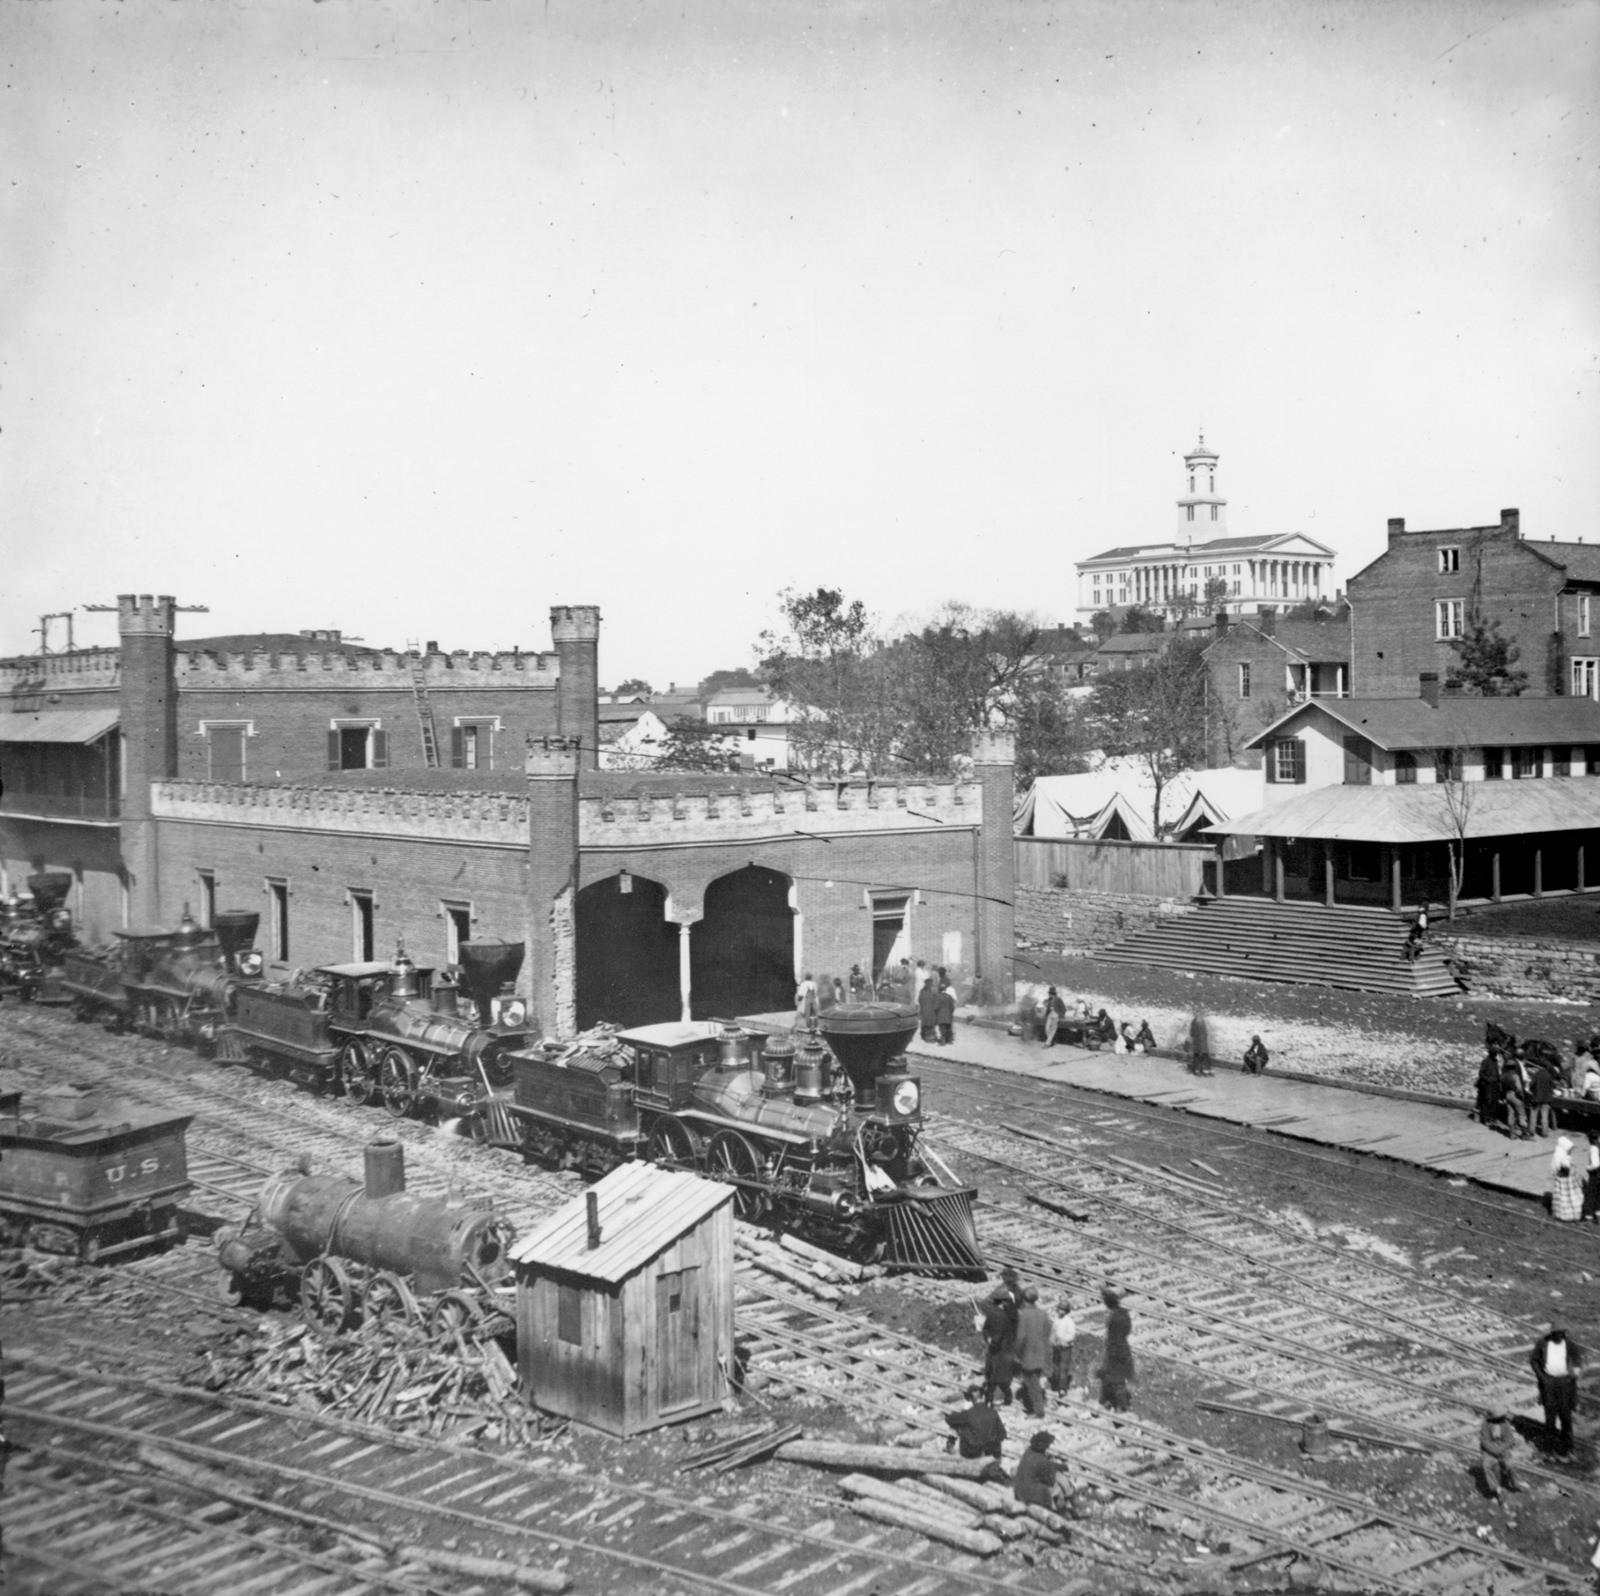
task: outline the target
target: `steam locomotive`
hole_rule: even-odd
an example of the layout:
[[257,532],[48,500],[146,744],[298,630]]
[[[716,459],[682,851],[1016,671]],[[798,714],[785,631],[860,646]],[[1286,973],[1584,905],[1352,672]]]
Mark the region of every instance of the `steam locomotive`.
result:
[[981,1278],[984,1265],[972,1214],[973,1189],[940,1182],[919,1146],[922,1117],[921,1083],[907,1071],[903,1054],[918,1025],[915,1009],[885,1002],[834,1006],[796,1041],[784,1033],[759,1038],[722,1022],[666,1023],[589,1037],[568,1048],[545,1044],[510,1053],[515,1092],[489,1109],[489,1139],[519,1148],[526,1160],[567,1163],[593,1176],[635,1156],[733,1184],[738,1215],[808,1231],[837,1250],[923,1273]]
[[308,1162],[268,1179],[245,1226],[218,1234],[223,1296],[230,1302],[266,1303],[283,1287],[297,1288],[302,1314],[314,1328],[338,1334],[363,1319],[426,1323],[435,1334],[477,1323],[501,1305],[495,1287],[509,1276],[513,1228],[495,1215],[490,1200],[419,1196],[406,1190],[402,1144],[380,1140],[366,1147],[364,1180],[312,1173]]
[[71,914],[63,904],[73,879],[69,872],[48,870],[27,877],[28,898],[18,895],[0,904],[0,993],[15,995],[23,1001],[62,1001],[58,980],[63,958],[76,944]]

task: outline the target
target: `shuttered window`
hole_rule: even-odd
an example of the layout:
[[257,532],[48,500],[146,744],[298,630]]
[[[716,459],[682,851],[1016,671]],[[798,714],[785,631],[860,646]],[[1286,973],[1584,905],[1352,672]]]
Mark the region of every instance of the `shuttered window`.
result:
[[1306,779],[1305,768],[1305,752],[1303,743],[1297,738],[1275,739],[1269,746],[1266,764],[1266,780],[1272,783],[1304,783]]

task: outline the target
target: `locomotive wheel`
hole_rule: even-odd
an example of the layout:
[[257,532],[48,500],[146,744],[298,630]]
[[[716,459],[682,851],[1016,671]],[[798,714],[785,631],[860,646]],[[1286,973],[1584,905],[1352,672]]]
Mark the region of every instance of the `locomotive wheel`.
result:
[[417,1073],[415,1064],[406,1051],[394,1045],[383,1050],[378,1063],[378,1088],[385,1109],[396,1118],[404,1118],[413,1112],[417,1103]]
[[367,1280],[363,1294],[363,1317],[366,1322],[417,1324],[421,1319],[421,1309],[409,1284],[399,1276],[386,1272],[380,1272]]
[[753,1146],[740,1132],[720,1131],[710,1140],[706,1156],[706,1173],[709,1178],[734,1184],[734,1205],[736,1214],[740,1219],[753,1220],[758,1218],[768,1209],[769,1197],[765,1189],[757,1189],[762,1180],[760,1161]]
[[353,1038],[346,1042],[338,1057],[338,1070],[348,1099],[359,1106],[369,1106],[374,1102],[377,1091],[377,1074],[370,1051],[365,1042],[358,1038]]
[[675,1116],[667,1115],[658,1119],[649,1134],[647,1152],[648,1160],[666,1167],[693,1171],[699,1168],[700,1139],[689,1126]]
[[338,1334],[349,1328],[355,1317],[356,1292],[348,1271],[338,1259],[326,1257],[313,1260],[303,1270],[300,1291],[302,1313],[311,1327],[331,1334]]
[[483,1316],[480,1304],[470,1293],[460,1290],[448,1290],[436,1295],[429,1304],[428,1323],[430,1334],[434,1339],[448,1339],[456,1332],[464,1332],[478,1324]]

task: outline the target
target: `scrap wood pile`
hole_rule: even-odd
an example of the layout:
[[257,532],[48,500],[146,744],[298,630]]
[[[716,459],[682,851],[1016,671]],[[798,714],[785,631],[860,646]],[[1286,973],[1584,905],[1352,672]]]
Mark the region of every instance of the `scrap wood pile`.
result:
[[62,1302],[96,1293],[105,1277],[103,1272],[80,1268],[75,1256],[41,1252],[29,1247],[13,1251],[8,1248],[0,1264],[0,1294],[12,1302],[50,1294]]
[[542,1417],[520,1398],[514,1367],[492,1334],[458,1333],[446,1342],[431,1341],[419,1327],[374,1325],[334,1339],[315,1335],[304,1323],[284,1324],[262,1319],[254,1336],[241,1331],[225,1352],[207,1351],[203,1369],[190,1371],[207,1390],[235,1389],[268,1400],[456,1444],[529,1445],[558,1432],[565,1425]]
[[1024,1542],[1024,1555],[1039,1548],[1069,1545],[1073,1527],[1056,1513],[1018,1501],[1005,1483],[999,1465],[990,1459],[963,1459],[945,1452],[912,1452],[902,1448],[806,1440],[783,1443],[774,1455],[780,1460],[824,1468],[850,1470],[839,1483],[853,1510],[862,1517],[909,1530],[977,1556],[993,1556],[1008,1542]]
[[735,1249],[740,1261],[824,1301],[837,1302],[844,1296],[841,1287],[863,1283],[884,1273],[880,1266],[855,1263],[787,1233],[774,1241],[767,1233],[740,1226],[735,1232]]

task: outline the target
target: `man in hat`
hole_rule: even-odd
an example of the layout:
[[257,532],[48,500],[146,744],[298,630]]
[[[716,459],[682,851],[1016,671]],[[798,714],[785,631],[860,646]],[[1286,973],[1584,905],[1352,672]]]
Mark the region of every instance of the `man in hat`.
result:
[[1052,1325],[1049,1314],[1040,1306],[1038,1288],[1031,1284],[1023,1288],[1023,1302],[1018,1314],[1015,1345],[1016,1361],[1021,1374],[1022,1400],[1025,1410],[1030,1416],[1041,1417],[1047,1412],[1043,1381],[1051,1362]]
[[959,1448],[959,1455],[964,1458],[992,1457],[999,1460],[1006,1432],[1003,1422],[988,1401],[981,1386],[973,1383],[963,1392],[968,1404],[966,1408],[945,1414],[945,1421],[954,1433],[947,1439],[947,1449]]
[[1530,1354],[1530,1363],[1536,1376],[1547,1429],[1558,1453],[1571,1454],[1573,1442],[1573,1420],[1577,1391],[1577,1374],[1584,1360],[1584,1349],[1568,1338],[1564,1325],[1557,1320],[1552,1322],[1548,1331],[1535,1342]]
[[1029,1446],[1020,1459],[1014,1479],[1014,1496],[1021,1502],[1054,1511],[1061,1503],[1065,1488],[1057,1481],[1058,1461],[1050,1455],[1054,1435],[1047,1431],[1039,1431],[1032,1438]]
[[1488,1412],[1481,1425],[1479,1438],[1481,1466],[1486,1487],[1491,1498],[1498,1500],[1503,1491],[1519,1492],[1522,1488],[1511,1468],[1509,1458],[1517,1436],[1503,1405]]
[[1018,1313],[1015,1297],[1009,1291],[1002,1289],[994,1292],[983,1308],[980,1329],[985,1345],[985,1361],[982,1394],[984,1401],[992,1403],[997,1393],[1004,1404],[1011,1403],[1014,1372],[1015,1342]]
[[1100,1370],[1100,1404],[1116,1411],[1128,1411],[1131,1407],[1130,1385],[1135,1378],[1135,1366],[1130,1342],[1131,1332],[1131,1315],[1122,1305],[1122,1296],[1108,1286],[1102,1291],[1102,1299],[1107,1309],[1104,1354]]

